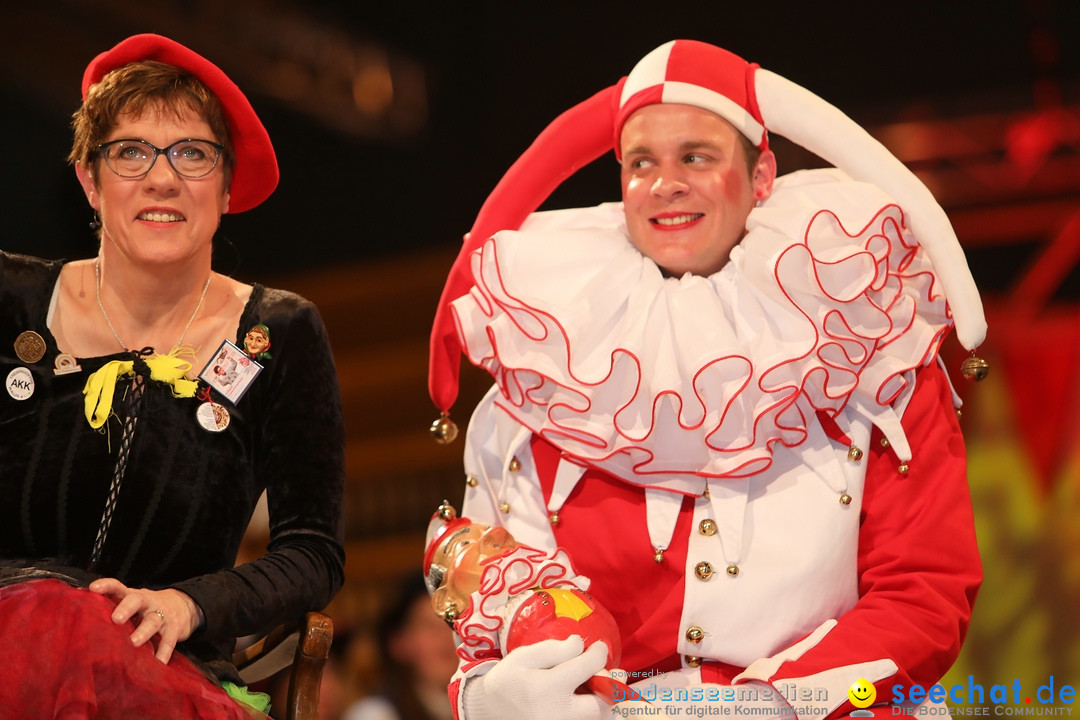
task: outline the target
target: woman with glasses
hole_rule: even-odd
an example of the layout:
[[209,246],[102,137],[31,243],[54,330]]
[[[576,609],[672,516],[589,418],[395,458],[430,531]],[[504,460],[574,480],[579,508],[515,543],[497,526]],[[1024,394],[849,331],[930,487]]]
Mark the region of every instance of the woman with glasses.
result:
[[[342,531],[343,437],[339,391],[325,329],[314,305],[295,294],[241,282],[211,270],[212,241],[223,213],[249,211],[271,195],[278,181],[277,159],[266,131],[241,91],[217,67],[185,47],[155,34],[130,37],[92,61],[85,72],[70,158],[92,211],[99,244],[94,257],[65,263],[0,253],[0,423],[0,675],[0,717],[247,717],[261,701],[246,692],[229,661],[236,637],[263,632],[327,604],[343,581]],[[240,541],[262,491],[267,491],[271,540],[265,556],[233,568]],[[254,327],[267,337],[257,348],[244,344]],[[230,382],[221,381],[221,357],[230,364]]]

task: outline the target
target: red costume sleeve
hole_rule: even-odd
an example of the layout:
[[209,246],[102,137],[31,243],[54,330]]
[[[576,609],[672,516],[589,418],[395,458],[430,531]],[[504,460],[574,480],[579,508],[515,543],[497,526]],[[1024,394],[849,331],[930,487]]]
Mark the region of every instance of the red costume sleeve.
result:
[[[819,642],[796,659],[782,663],[769,681],[782,687],[784,680],[805,679],[839,668],[890,659],[899,668],[894,675],[875,680],[879,703],[891,700],[896,683],[908,689],[914,682],[927,687],[937,682],[955,661],[964,638],[982,576],[966,474],[965,450],[946,375],[936,363],[917,372],[915,391],[901,420],[913,454],[908,475],[900,474],[895,454],[882,446],[880,431],[873,434],[865,487],[858,551],[859,600]],[[853,708],[846,700],[833,714],[845,714]]]

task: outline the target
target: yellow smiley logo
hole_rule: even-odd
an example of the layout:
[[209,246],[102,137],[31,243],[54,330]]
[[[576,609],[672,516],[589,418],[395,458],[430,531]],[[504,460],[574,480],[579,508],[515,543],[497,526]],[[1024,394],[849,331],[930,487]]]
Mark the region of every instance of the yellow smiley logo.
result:
[[873,684],[864,679],[859,679],[848,688],[848,697],[851,703],[857,708],[865,708],[873,704],[876,698],[876,689]]

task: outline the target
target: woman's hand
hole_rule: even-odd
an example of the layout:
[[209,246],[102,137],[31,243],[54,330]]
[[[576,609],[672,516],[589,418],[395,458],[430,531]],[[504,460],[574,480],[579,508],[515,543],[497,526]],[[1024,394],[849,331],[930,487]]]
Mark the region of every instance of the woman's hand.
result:
[[132,645],[139,647],[159,635],[155,655],[162,663],[168,663],[177,644],[189,638],[199,626],[201,621],[201,611],[197,604],[186,594],[174,589],[155,591],[142,588],[130,588],[115,578],[101,578],[91,583],[89,589],[93,592],[108,596],[118,602],[111,616],[114,623],[121,625],[132,619],[137,626],[131,637]]

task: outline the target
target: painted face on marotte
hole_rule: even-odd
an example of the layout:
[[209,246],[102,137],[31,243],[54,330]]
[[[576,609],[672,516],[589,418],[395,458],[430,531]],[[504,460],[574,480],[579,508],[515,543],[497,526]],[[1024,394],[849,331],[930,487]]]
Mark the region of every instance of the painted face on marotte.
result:
[[480,580],[490,560],[517,547],[516,541],[503,527],[472,523],[456,530],[449,538],[442,539],[440,548],[434,553],[432,563],[448,568],[442,584],[432,596],[432,604],[438,614],[443,614],[450,606],[461,612],[468,604],[470,595],[480,587]]
[[[219,224],[221,215],[228,209],[229,198],[222,160],[206,177],[188,178],[177,174],[164,155],[159,155],[148,173],[140,178],[124,178],[117,175],[99,158],[91,168],[77,166],[76,171],[90,205],[100,213],[104,252],[121,256],[127,262],[139,265],[172,264],[210,255],[212,238]],[[178,117],[169,112],[151,110],[138,117],[123,114],[105,140],[138,139],[162,148],[182,139],[200,139],[218,142],[207,123],[195,111],[187,110]]]
[[770,151],[762,152],[753,169],[748,171],[746,152],[737,130],[717,114],[695,106],[676,104],[652,104],[637,110],[624,124],[620,141],[622,157],[621,186],[628,231],[634,247],[657,264],[669,276],[678,277],[688,273],[706,276],[717,272],[727,263],[730,251],[744,236],[746,218],[755,203],[769,196],[776,171],[774,157]]

